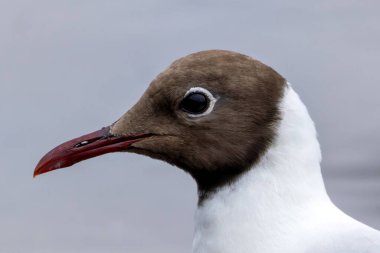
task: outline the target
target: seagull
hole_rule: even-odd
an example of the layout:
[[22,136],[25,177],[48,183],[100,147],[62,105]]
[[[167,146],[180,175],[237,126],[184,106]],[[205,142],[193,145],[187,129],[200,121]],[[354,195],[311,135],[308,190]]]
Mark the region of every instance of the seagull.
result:
[[84,160],[111,152],[126,151],[165,161],[185,171],[193,177],[198,187],[198,204],[195,215],[195,228],[193,242],[193,253],[380,253],[380,232],[355,220],[337,208],[327,195],[320,169],[321,153],[314,124],[300,98],[287,80],[270,67],[246,55],[224,50],[209,50],[191,54],[177,60],[154,79],[139,101],[118,120],[110,126],[61,144],[46,154],[35,167],[34,176],[58,169],[68,167]]

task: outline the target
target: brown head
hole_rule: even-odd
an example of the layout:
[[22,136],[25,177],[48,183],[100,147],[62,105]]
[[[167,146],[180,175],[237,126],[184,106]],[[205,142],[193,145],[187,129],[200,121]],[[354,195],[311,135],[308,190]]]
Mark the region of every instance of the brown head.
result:
[[42,158],[35,171],[35,176],[56,169],[66,167],[83,160],[106,153],[120,151],[134,152],[166,161],[190,173],[197,182],[201,200],[216,188],[231,182],[254,165],[269,146],[275,136],[276,128],[279,118],[279,103],[283,94],[286,82],[276,71],[258,61],[244,55],[228,51],[212,50],[191,54],[174,62],[170,67],[155,78],[136,105],[111,126],[65,143],[52,150]]

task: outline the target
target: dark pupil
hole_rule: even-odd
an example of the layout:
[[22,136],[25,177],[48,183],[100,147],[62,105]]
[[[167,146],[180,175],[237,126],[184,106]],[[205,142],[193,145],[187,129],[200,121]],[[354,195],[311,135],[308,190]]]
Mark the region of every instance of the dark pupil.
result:
[[207,97],[204,94],[200,93],[191,93],[184,98],[181,103],[181,108],[185,111],[194,114],[198,114],[202,113],[207,110],[208,104],[209,102]]

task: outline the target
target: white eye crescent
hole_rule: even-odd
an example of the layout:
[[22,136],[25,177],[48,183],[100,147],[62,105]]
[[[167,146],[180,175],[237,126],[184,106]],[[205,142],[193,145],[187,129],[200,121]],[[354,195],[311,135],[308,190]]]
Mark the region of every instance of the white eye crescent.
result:
[[200,87],[193,87],[187,91],[182,100],[180,106],[183,111],[187,112],[190,117],[201,117],[211,113],[217,100],[212,94],[211,92],[204,88]]

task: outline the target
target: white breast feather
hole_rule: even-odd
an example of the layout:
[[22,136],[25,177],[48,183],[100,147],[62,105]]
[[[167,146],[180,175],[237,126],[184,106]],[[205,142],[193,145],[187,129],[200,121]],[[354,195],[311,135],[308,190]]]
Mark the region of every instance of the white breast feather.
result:
[[358,222],[346,215],[333,205],[326,193],[320,169],[321,152],[316,136],[314,124],[309,115],[306,108],[290,85],[286,90],[281,105],[282,120],[278,129],[276,140],[257,165],[233,184],[222,188],[200,206],[197,210],[195,216],[195,229],[193,245],[193,253],[315,253],[380,253],[380,232]]

